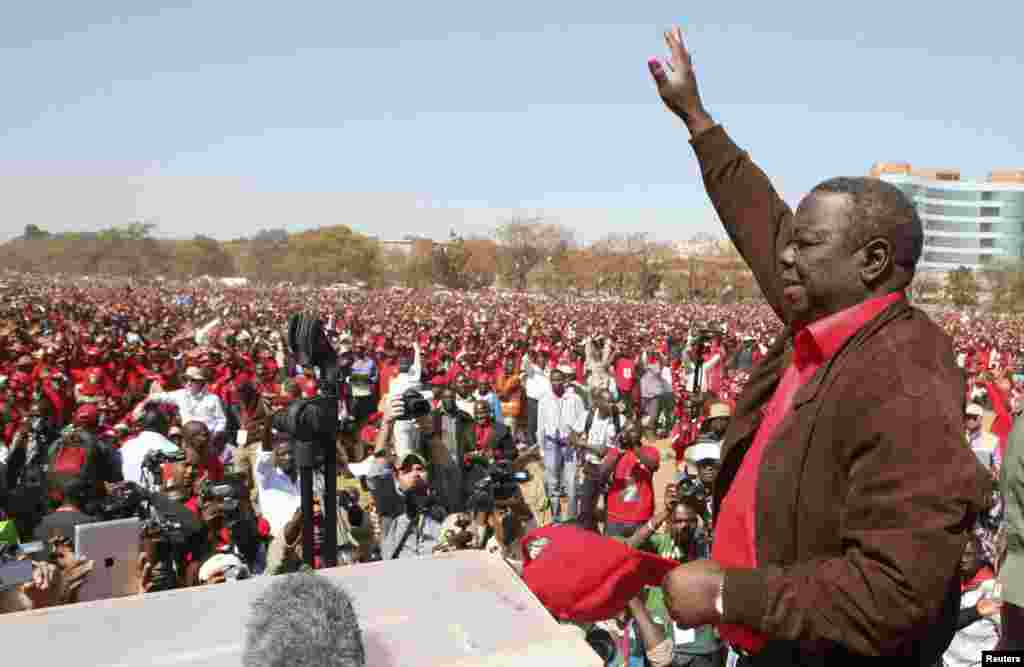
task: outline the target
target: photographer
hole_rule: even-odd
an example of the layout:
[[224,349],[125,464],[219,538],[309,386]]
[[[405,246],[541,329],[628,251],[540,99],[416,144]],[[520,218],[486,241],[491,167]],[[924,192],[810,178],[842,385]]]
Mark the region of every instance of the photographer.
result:
[[60,437],[51,419],[52,410],[49,401],[44,397],[36,397],[29,407],[29,418],[23,422],[12,438],[11,450],[7,462],[6,480],[9,491],[9,513],[14,520],[19,535],[31,535],[39,521],[49,510],[49,473],[51,444]]
[[427,481],[427,464],[421,455],[411,453],[404,457],[397,468],[390,469],[391,474],[376,475],[371,487],[381,524],[380,550],[384,560],[432,554],[440,540],[443,523],[447,516],[446,512],[433,496]]
[[153,488],[152,479],[143,484],[143,477],[148,476],[143,469],[143,463],[154,451],[173,456],[181,450],[166,437],[169,429],[169,420],[161,407],[153,405],[145,407],[138,421],[142,431],[134,438],[127,440],[120,449],[123,479],[127,481],[142,484],[148,488]]
[[218,482],[203,480],[194,502],[203,525],[202,538],[196,542],[185,558],[187,564],[184,581],[185,587],[201,584],[199,573],[207,559],[220,554],[232,554],[242,561],[249,572],[256,566],[262,537],[258,522],[248,507],[248,496],[241,479],[237,477]]

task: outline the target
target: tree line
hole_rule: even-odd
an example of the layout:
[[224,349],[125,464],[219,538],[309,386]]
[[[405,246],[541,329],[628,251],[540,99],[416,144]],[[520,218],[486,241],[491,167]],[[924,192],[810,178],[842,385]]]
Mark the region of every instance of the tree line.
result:
[[401,243],[383,243],[341,224],[289,235],[284,229],[263,230],[249,238],[222,242],[200,235],[187,240],[154,239],[154,224],[139,222],[89,233],[53,233],[29,224],[22,236],[0,246],[0,263],[9,269],[26,272],[131,276],[137,278],[245,277],[261,283],[287,282],[323,285],[344,282],[374,287],[397,285],[413,288],[442,287],[461,291],[496,286],[584,296],[602,295],[640,300],[662,296],[673,300],[700,299],[720,301],[761,297],[752,275],[731,244],[701,234],[690,240],[705,242],[706,249],[696,256],[683,257],[668,243],[654,240],[647,233],[612,234],[588,245],[578,242],[572,229],[541,218],[503,220],[489,235],[464,238],[453,233],[444,243],[408,235]]

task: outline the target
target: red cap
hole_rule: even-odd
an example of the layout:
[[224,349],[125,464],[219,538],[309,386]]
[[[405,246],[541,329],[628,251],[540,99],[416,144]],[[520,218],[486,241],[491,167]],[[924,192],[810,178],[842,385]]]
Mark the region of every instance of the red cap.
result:
[[[596,622],[614,617],[625,609],[629,602],[647,586],[659,586],[666,575],[678,566],[677,562],[631,548],[623,543],[577,527],[550,525],[530,532],[523,541],[524,561],[523,579],[529,588],[556,618],[576,622]],[[549,540],[538,556],[532,560],[529,552],[531,543],[543,539]]]

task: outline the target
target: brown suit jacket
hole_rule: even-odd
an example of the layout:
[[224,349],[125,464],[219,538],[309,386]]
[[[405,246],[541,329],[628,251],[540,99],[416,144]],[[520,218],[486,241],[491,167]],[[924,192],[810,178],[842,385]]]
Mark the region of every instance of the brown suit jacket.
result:
[[[955,361],[950,338],[921,311],[902,301],[891,306],[856,333],[796,394],[791,415],[779,426],[762,457],[756,499],[757,569],[727,571],[724,592],[725,623],[744,624],[771,638],[765,654],[785,663],[813,664],[858,655],[895,655],[909,657],[912,664],[933,664],[951,639],[959,599],[958,564],[968,529],[985,502],[982,469],[963,441],[964,379]],[[769,304],[783,318],[776,260],[776,238],[780,226],[791,213],[764,175],[718,126],[693,140],[706,188],[731,238],[751,268]],[[723,445],[721,470],[715,488],[716,513],[762,420],[762,409],[771,398],[792,356],[792,333],[788,328],[757,366],[739,399]]]

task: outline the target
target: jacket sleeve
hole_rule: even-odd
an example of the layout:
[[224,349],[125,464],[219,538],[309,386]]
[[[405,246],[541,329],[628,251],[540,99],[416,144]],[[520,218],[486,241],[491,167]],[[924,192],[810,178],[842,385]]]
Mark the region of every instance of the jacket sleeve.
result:
[[876,655],[899,649],[910,638],[946,619],[943,614],[952,582],[957,591],[956,570],[968,531],[983,500],[982,486],[973,455],[963,444],[962,425],[955,410],[959,386],[945,373],[922,367],[921,360],[905,362],[877,358],[869,360],[871,368],[856,378],[856,386],[874,394],[856,402],[869,408],[849,418],[851,432],[835,445],[841,468],[847,472],[844,507],[839,528],[843,554],[784,566],[766,565],[751,569],[726,570],[723,595],[725,623],[745,625],[773,639],[835,643],[861,655]]
[[730,238],[752,271],[766,299],[780,319],[785,320],[781,306],[781,291],[779,287],[776,268],[776,244],[779,230],[783,222],[793,214],[774,189],[765,173],[752,162],[748,154],[737,147],[721,126],[716,126],[697,136],[691,143],[699,161],[706,190]]

